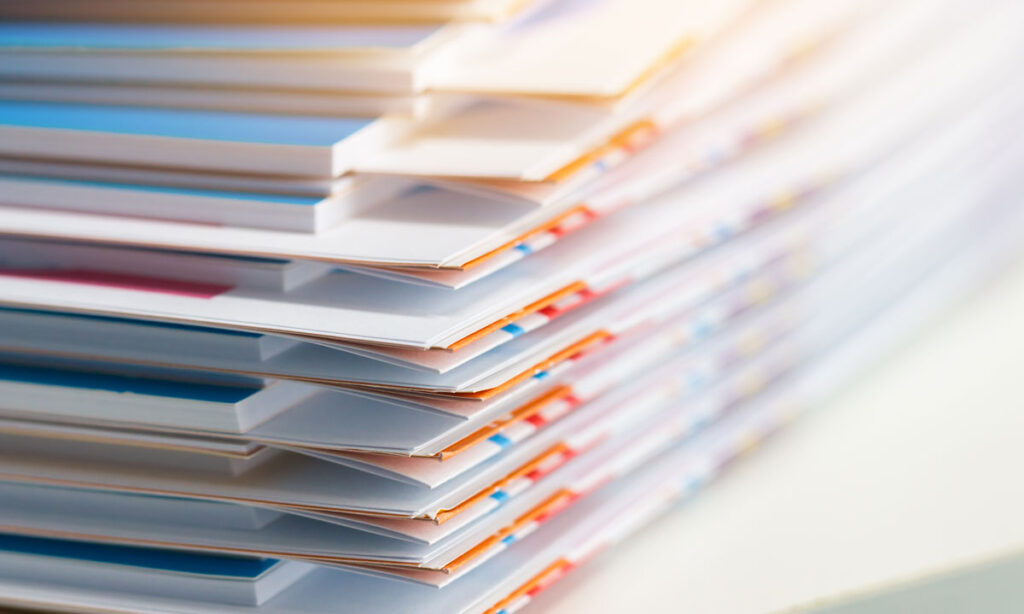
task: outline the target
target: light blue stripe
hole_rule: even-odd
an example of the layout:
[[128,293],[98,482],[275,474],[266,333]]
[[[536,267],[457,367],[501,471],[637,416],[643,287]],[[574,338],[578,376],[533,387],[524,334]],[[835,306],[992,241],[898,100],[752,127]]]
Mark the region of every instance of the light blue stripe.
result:
[[0,179],[7,181],[16,181],[26,183],[45,183],[61,185],[72,187],[76,186],[141,192],[143,197],[138,201],[140,205],[145,205],[145,193],[179,194],[185,196],[241,200],[289,205],[311,206],[323,201],[323,198],[291,195],[267,194],[198,189],[166,186],[159,186],[119,183],[101,181],[38,177],[15,176],[0,174]]
[[228,49],[264,51],[273,50],[341,50],[355,48],[403,48],[415,45],[437,31],[438,26],[399,25],[370,27],[352,26],[214,25],[14,22],[0,23],[0,47],[17,48],[66,48],[152,50],[166,50],[215,51]]
[[722,241],[726,240],[732,236],[733,232],[732,228],[723,224],[721,224],[716,226],[713,232],[714,235],[717,240]]
[[500,504],[505,503],[509,498],[508,494],[502,491],[496,491],[489,496]]
[[516,245],[514,249],[515,249],[527,255],[532,254],[533,250],[528,244],[520,244]]
[[510,439],[500,433],[498,433],[487,439],[503,448],[507,447],[513,443]]
[[703,339],[711,335],[714,330],[714,326],[705,319],[701,319],[694,323],[693,329],[694,335],[699,339]]
[[45,102],[0,101],[0,124],[12,126],[182,138],[218,141],[327,147],[343,140],[373,121],[363,118],[353,118],[263,114],[187,109],[154,108]]
[[520,326],[514,323],[512,323],[502,327],[502,330],[510,334],[514,337],[517,337],[526,331]]

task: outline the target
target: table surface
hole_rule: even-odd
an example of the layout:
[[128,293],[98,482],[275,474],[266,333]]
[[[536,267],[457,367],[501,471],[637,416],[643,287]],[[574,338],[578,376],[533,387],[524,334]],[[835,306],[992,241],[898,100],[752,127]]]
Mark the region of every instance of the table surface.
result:
[[[603,553],[537,597],[526,611],[553,614],[641,612],[684,612],[688,614],[724,614],[790,611],[845,612],[926,611],[916,607],[850,607],[919,586],[918,599],[941,580],[997,568],[1001,561],[1024,561],[1024,479],[1024,411],[1021,391],[1024,342],[1024,260],[894,352],[820,408],[807,415],[745,457],[688,503],[680,505],[623,543]],[[975,612],[983,596],[993,601],[984,612],[1002,611],[1012,600],[1024,612],[1024,564],[1016,565],[1014,578],[994,587],[1011,591],[999,597],[993,591],[993,573],[986,588],[967,593],[967,600],[936,599],[945,612]]]

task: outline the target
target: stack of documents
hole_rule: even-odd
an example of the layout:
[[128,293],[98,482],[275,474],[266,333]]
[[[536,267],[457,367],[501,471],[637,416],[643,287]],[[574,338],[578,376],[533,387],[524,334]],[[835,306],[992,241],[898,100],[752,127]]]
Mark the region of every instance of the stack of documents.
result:
[[284,613],[513,612],[549,584],[700,486],[1012,258],[1024,239],[1024,210],[1014,204],[1024,148],[1019,113],[1020,2],[748,0],[133,0],[0,2],[0,604],[71,611]]

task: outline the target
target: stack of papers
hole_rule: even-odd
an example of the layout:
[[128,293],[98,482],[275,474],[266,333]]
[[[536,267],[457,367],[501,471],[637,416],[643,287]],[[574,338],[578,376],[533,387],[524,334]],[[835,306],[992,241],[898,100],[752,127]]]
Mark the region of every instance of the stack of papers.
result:
[[1016,27],[1024,7],[1009,0],[969,7],[962,1],[858,1],[502,0],[98,1],[0,2],[0,445],[0,604],[73,611],[160,612],[513,612],[546,586],[711,479],[736,458],[822,398],[1020,250],[1024,211],[1013,205],[1024,147],[1015,59],[1024,49]]

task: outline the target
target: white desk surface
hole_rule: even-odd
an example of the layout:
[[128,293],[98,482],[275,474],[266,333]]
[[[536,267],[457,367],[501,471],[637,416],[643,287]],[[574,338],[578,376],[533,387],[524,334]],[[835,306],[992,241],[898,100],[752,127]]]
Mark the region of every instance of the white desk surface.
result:
[[1024,262],[1020,263],[838,394],[830,403],[807,415],[751,453],[685,505],[677,507],[626,542],[608,550],[537,597],[526,611],[553,614],[675,612],[690,614],[741,614],[782,611],[903,612],[964,612],[1024,611],[1024,564],[995,588],[1011,592],[993,597],[991,586],[926,606],[863,605],[875,596],[906,592],[964,572],[977,574],[1007,561],[1024,561],[1024,350]]

